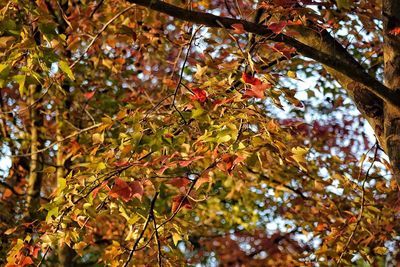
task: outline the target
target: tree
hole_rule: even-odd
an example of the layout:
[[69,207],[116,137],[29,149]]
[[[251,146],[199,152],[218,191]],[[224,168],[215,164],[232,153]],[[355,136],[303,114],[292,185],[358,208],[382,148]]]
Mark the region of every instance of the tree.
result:
[[[118,0],[98,1],[12,0],[0,4],[0,56],[2,177],[0,181],[1,233],[0,262],[8,266],[26,266],[32,264],[47,266],[140,266],[145,265],[172,266],[197,264],[231,266],[395,265],[399,257],[398,190],[400,177],[400,2],[395,0],[336,0],[200,1]],[[370,125],[377,141],[368,139],[363,127],[366,120]]]

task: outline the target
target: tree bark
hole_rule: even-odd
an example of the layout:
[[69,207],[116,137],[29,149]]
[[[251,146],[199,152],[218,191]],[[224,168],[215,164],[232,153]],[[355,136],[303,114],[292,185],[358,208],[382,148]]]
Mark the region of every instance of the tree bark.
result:
[[[399,92],[400,88],[400,36],[393,34],[392,31],[396,28],[400,27],[400,1],[396,0],[383,0],[383,10],[384,42],[383,46],[384,52],[384,81],[387,87],[391,89],[394,92]],[[390,159],[394,175],[400,187],[400,108],[388,102],[385,105],[385,115],[384,119],[385,135],[385,145],[386,151]]]
[[[31,153],[30,160],[30,169],[28,181],[27,198],[27,203],[26,218],[30,220],[34,220],[38,214],[38,210],[40,207],[40,197],[42,180],[42,176],[43,164],[40,162],[39,157],[40,156],[38,152],[42,143],[42,139],[40,137],[40,129],[43,125],[43,121],[42,114],[40,114],[40,107],[30,108],[30,118],[31,122],[30,129],[31,144],[30,153]],[[29,105],[33,106],[35,101],[35,94],[39,91],[41,87],[34,85],[29,85]]]

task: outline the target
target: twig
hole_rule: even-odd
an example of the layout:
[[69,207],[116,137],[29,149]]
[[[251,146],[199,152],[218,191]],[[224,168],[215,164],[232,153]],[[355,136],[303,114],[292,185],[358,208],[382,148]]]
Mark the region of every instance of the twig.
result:
[[137,5],[131,5],[129,6],[118,13],[103,26],[98,33],[94,36],[89,44],[85,49],[83,52],[70,66],[71,69],[79,62],[88,51],[94,43],[107,28],[107,27],[123,14],[129,10],[135,7]]
[[92,18],[96,11],[100,8],[104,1],[105,0],[100,0],[99,2],[95,7],[91,13],[89,17],[90,18]]
[[[359,225],[360,225],[364,210],[365,204],[365,185],[366,181],[369,176],[369,173],[377,159],[377,156],[379,148],[378,142],[377,140],[374,146],[375,146],[374,156],[373,161],[369,167],[363,180],[362,185],[362,189],[361,204],[359,212],[357,219],[356,224],[348,239],[344,248],[337,262],[337,266],[339,266],[342,260],[342,259],[346,253],[348,248]],[[371,151],[372,147],[368,150],[367,154]],[[361,170],[360,173],[361,175]]]
[[157,254],[158,266],[161,267],[162,265],[162,257],[161,246],[158,231],[157,226],[156,219],[154,215],[154,210],[150,210],[152,211],[153,225],[153,226],[155,230],[155,238],[157,246]]
[[153,212],[155,203],[159,192],[156,192],[151,202],[150,207],[149,213],[145,223],[142,230],[139,235],[139,236],[135,242],[133,247],[131,251],[127,260],[123,266],[126,267],[127,267],[136,249],[146,230],[151,219],[152,221],[153,217]]
[[190,52],[193,41],[194,40],[197,33],[202,27],[201,25],[200,27],[196,29],[196,30],[192,35],[189,41],[189,42],[186,54],[181,68],[179,79],[177,84],[173,95],[173,99],[172,104],[175,110],[177,111],[184,122],[186,125],[187,123],[182,114],[176,106],[175,101],[176,103],[176,97],[179,90],[180,86],[182,83],[183,75],[185,66],[187,62]]

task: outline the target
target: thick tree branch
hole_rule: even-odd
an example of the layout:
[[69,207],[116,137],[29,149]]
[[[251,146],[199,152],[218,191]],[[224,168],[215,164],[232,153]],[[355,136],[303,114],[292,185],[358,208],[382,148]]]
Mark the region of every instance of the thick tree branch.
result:
[[356,64],[342,61],[334,55],[329,54],[322,52],[316,48],[307,45],[299,41],[292,37],[281,34],[276,34],[266,27],[249,21],[224,17],[217,16],[203,12],[187,10],[158,0],[127,0],[128,2],[137,4],[182,20],[188,21],[210,27],[219,28],[226,28],[231,29],[233,24],[242,24],[245,31],[265,37],[272,41],[283,42],[295,48],[301,54],[317,61],[345,75],[353,80],[362,84],[372,92],[384,100],[397,106],[400,106],[400,98],[397,93],[393,92],[381,83],[367,73]]

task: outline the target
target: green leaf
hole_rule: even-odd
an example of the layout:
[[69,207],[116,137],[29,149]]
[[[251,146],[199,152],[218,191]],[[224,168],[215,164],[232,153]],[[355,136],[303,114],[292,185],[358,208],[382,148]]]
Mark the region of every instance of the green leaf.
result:
[[217,140],[218,143],[222,143],[230,141],[232,139],[231,135],[223,135],[225,136],[220,136]]
[[74,75],[67,62],[65,61],[59,61],[59,66],[64,73],[68,75],[67,76],[72,80],[76,80],[75,79]]
[[8,68],[8,65],[6,64],[0,64],[0,73],[1,73],[6,69]]
[[46,222],[47,222],[53,217],[51,216],[57,217],[58,215],[58,207],[55,207],[49,211],[46,217]]
[[66,185],[66,179],[64,178],[58,178],[58,192],[60,192],[65,189]]
[[26,75],[15,75],[14,77],[13,75],[13,80],[17,82],[19,85],[19,92],[22,97],[24,95],[25,83]]

